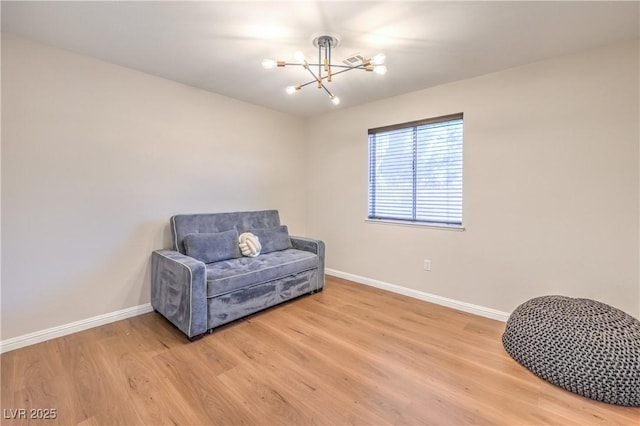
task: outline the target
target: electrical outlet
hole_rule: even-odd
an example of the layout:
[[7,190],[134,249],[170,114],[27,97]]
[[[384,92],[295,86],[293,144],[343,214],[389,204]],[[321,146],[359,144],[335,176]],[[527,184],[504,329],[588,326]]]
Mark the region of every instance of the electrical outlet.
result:
[[424,262],[424,270],[429,271],[431,271],[431,260],[427,259],[425,259]]

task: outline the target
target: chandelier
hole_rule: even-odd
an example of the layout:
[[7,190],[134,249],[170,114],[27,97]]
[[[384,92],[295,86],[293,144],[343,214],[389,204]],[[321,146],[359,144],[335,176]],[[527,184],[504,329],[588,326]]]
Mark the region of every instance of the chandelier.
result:
[[316,83],[318,89],[323,89],[329,96],[333,104],[338,106],[340,99],[327,87],[326,83],[332,82],[332,78],[337,75],[354,70],[362,70],[379,74],[384,75],[387,70],[384,64],[385,59],[385,55],[381,53],[371,58],[367,59],[358,55],[345,60],[344,65],[336,64],[331,64],[332,56],[332,48],[338,46],[339,40],[336,36],[326,35],[321,35],[313,39],[313,44],[318,50],[318,63],[309,63],[302,52],[299,51],[294,54],[295,63],[269,59],[265,59],[261,62],[264,69],[272,69],[277,67],[294,66],[301,66],[309,72],[313,79],[305,83],[293,85],[286,88],[286,92],[291,95],[302,88],[311,84]]

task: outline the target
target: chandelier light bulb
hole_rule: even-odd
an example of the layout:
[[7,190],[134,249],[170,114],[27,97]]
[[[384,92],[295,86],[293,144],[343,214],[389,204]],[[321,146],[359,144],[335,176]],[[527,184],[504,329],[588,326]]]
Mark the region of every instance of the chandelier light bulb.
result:
[[371,59],[371,63],[375,65],[382,65],[385,61],[386,57],[384,53],[380,53],[376,55]]
[[383,65],[379,65],[374,67],[374,72],[377,74],[381,75],[385,75],[387,71],[387,67]]
[[334,105],[338,105],[340,102],[340,98],[334,95],[331,96],[331,101]]
[[289,86],[287,87],[286,88],[286,93],[290,95],[296,92],[296,87],[294,86]]
[[296,51],[294,55],[295,60],[299,62],[303,62],[305,61],[305,57],[303,53],[300,51]]
[[262,67],[265,69],[272,69],[276,67],[277,66],[277,62],[275,60],[269,59],[264,59],[262,62]]

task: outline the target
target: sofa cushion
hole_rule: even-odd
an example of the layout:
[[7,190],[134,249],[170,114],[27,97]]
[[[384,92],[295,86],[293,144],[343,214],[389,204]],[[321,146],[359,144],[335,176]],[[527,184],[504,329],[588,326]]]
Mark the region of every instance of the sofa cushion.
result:
[[183,241],[187,255],[203,262],[208,263],[226,260],[240,257],[240,251],[238,245],[238,234],[236,229],[217,233],[193,233],[186,235]]
[[261,252],[262,254],[270,253],[275,251],[284,250],[292,248],[290,237],[288,232],[288,228],[285,224],[277,227],[250,230],[250,232],[257,236],[262,247]]
[[244,257],[213,263],[206,265],[207,273],[207,297],[212,297],[230,292],[237,289],[277,279],[311,269],[317,268],[319,264],[317,255],[309,252],[293,249],[288,249],[264,254],[254,258]]

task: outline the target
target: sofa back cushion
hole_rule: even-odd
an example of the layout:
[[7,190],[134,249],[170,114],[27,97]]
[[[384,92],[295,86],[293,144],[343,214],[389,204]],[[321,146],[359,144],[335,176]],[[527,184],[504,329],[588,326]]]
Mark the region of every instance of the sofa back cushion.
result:
[[288,227],[285,225],[276,227],[250,230],[248,231],[257,236],[262,247],[261,253],[270,253],[276,251],[284,250],[292,248],[291,240],[288,231]]
[[252,229],[269,228],[279,227],[281,225],[278,210],[265,210],[263,211],[233,212],[225,213],[195,214],[182,214],[171,217],[170,224],[173,240],[173,249],[183,254],[187,254],[184,243],[185,236],[189,234],[206,233],[218,233],[231,230],[236,229],[239,234]]
[[225,231],[218,233],[195,233],[187,234],[183,240],[185,250],[187,255],[205,263],[211,263],[240,257],[241,255],[238,244],[238,233],[234,228],[233,230]]

